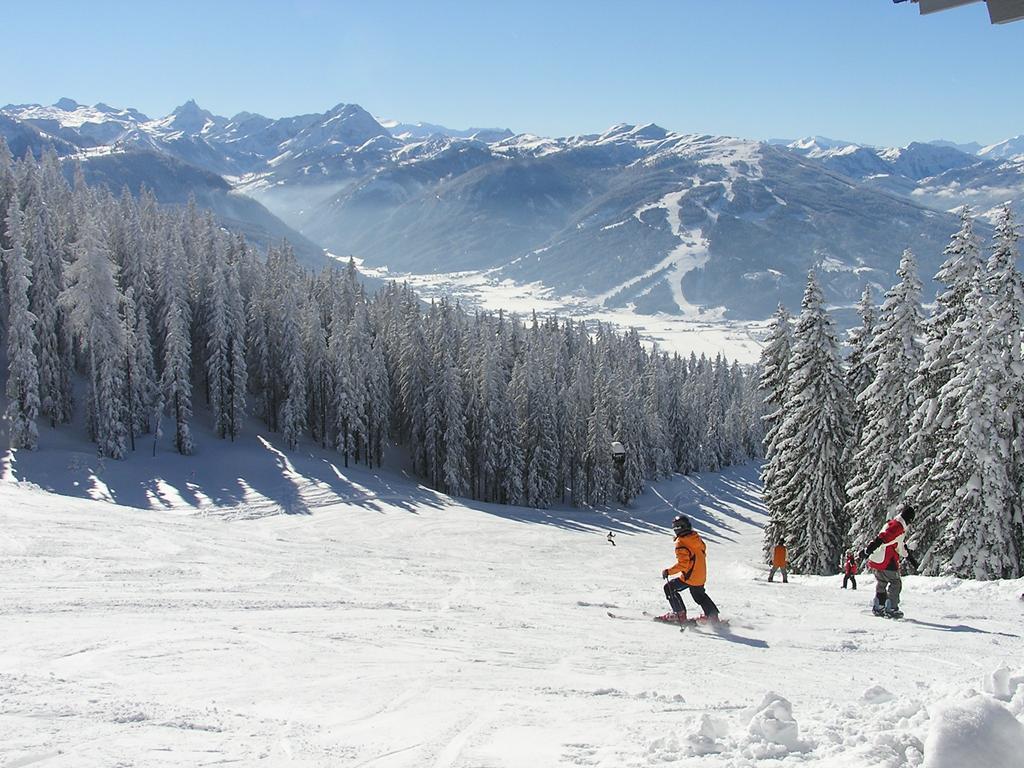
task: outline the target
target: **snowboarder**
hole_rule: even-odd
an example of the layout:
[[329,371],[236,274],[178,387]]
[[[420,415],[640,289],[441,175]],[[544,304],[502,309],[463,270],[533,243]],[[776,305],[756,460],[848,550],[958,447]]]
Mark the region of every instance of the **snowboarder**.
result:
[[904,543],[908,527],[914,521],[915,509],[907,503],[898,515],[887,522],[879,534],[860,554],[862,560],[866,559],[876,578],[876,592],[873,608],[875,615],[893,618],[903,618],[903,613],[899,608],[900,595],[902,587],[900,572],[901,559],[906,558],[913,568],[917,569],[917,562]]
[[842,567],[844,575],[842,586],[843,589],[847,589],[848,583],[852,583],[852,589],[857,590],[856,575],[858,570],[856,560],[852,551],[847,551],[844,562]]
[[781,571],[783,583],[788,583],[787,564],[788,566],[788,552],[784,542],[781,538],[773,550],[771,568],[768,578],[768,582],[772,582],[774,576],[777,571]]
[[[703,610],[705,616],[708,621],[717,622],[719,617],[718,608],[706,592],[704,587],[706,580],[706,545],[697,532],[693,530],[690,519],[684,515],[679,515],[674,519],[672,524],[675,537],[676,564],[663,570],[662,578],[667,580],[664,586],[664,592],[673,612],[660,617],[663,621],[677,621],[681,623],[687,621],[685,605],[680,594],[688,588],[693,598]],[[679,578],[668,579],[674,574],[680,574]]]

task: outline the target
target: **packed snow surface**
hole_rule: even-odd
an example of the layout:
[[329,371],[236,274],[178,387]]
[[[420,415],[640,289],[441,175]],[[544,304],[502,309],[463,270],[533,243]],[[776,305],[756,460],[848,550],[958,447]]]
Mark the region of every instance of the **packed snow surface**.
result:
[[[124,462],[103,462],[60,445],[0,461],[0,766],[192,766],[213,765],[426,767],[513,766],[769,766],[1010,768],[1021,765],[1024,700],[1021,581],[983,584],[914,576],[905,580],[903,622],[874,618],[868,609],[872,584],[861,575],[858,591],[841,590],[841,579],[791,576],[788,584],[768,583],[760,552],[761,506],[755,466],[653,484],[631,509],[538,511],[456,500],[426,489],[398,472],[343,468],[334,454],[309,447],[286,454],[272,437],[251,435],[229,448],[207,439],[191,459],[141,450]],[[732,622],[726,631],[658,625],[641,614],[666,610],[659,572],[674,560],[666,523],[681,510],[691,514],[708,544],[709,592]]]

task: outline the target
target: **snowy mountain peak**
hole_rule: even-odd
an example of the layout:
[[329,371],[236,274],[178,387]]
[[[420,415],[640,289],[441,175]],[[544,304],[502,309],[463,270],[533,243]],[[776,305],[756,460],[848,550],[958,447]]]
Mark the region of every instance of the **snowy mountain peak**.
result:
[[74,111],[83,105],[81,105],[74,100],[67,97],[63,97],[53,104],[54,107],[60,110],[69,112]]
[[786,144],[788,148],[810,157],[818,157],[835,153],[849,154],[863,146],[853,142],[832,139],[827,137],[814,135],[802,138]]
[[386,130],[364,109],[356,104],[339,104],[326,112],[324,116],[323,126],[333,125],[331,131],[337,134],[339,138],[344,138],[350,143],[362,143],[373,136],[388,135]]
[[1024,154],[1024,134],[1022,134],[981,148],[977,153],[981,157],[994,160],[1000,160],[1013,158]]
[[186,102],[172,111],[171,115],[159,122],[170,131],[180,132],[186,135],[197,135],[207,132],[217,125],[221,125],[227,122],[225,118],[216,116],[211,112],[200,107],[193,98]]

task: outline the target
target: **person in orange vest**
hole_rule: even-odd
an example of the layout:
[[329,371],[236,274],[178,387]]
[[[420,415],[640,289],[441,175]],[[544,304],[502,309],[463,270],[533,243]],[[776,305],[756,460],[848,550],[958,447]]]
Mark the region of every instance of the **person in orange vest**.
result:
[[[697,532],[693,530],[690,519],[685,515],[678,515],[673,522],[673,529],[675,536],[675,551],[677,563],[662,571],[662,578],[667,580],[664,586],[664,592],[673,611],[658,618],[663,621],[677,621],[681,623],[687,621],[686,610],[681,593],[688,589],[695,602],[703,609],[704,615],[708,621],[717,622],[719,618],[719,612],[717,606],[706,592],[705,588],[707,569],[705,544]],[[673,574],[680,574],[677,578],[669,579]]]
[[773,549],[771,569],[767,581],[772,582],[776,572],[781,570],[783,583],[788,583],[787,564],[788,566],[788,554],[784,539],[780,539],[778,543]]
[[852,583],[852,589],[857,590],[856,576],[857,572],[857,564],[852,551],[847,551],[843,565],[843,569],[844,577],[842,585],[843,590],[847,588],[848,583]]

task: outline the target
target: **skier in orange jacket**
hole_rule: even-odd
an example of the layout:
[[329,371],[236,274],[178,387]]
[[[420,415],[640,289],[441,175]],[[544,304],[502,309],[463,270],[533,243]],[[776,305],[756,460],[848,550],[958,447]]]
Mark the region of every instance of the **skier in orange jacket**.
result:
[[787,572],[788,560],[788,553],[784,540],[780,539],[778,543],[773,550],[771,569],[767,581],[772,582],[776,571],[781,571],[783,583],[788,583],[788,576]]
[[[693,530],[690,519],[684,515],[679,515],[673,522],[673,530],[675,534],[675,544],[676,564],[663,570],[662,577],[667,580],[663,590],[673,612],[660,617],[664,620],[686,621],[686,609],[680,593],[688,589],[695,601],[703,609],[704,615],[709,621],[717,621],[719,616],[718,608],[706,592],[704,587],[707,573],[705,544],[697,532]],[[679,578],[667,579],[674,574],[679,574]]]

